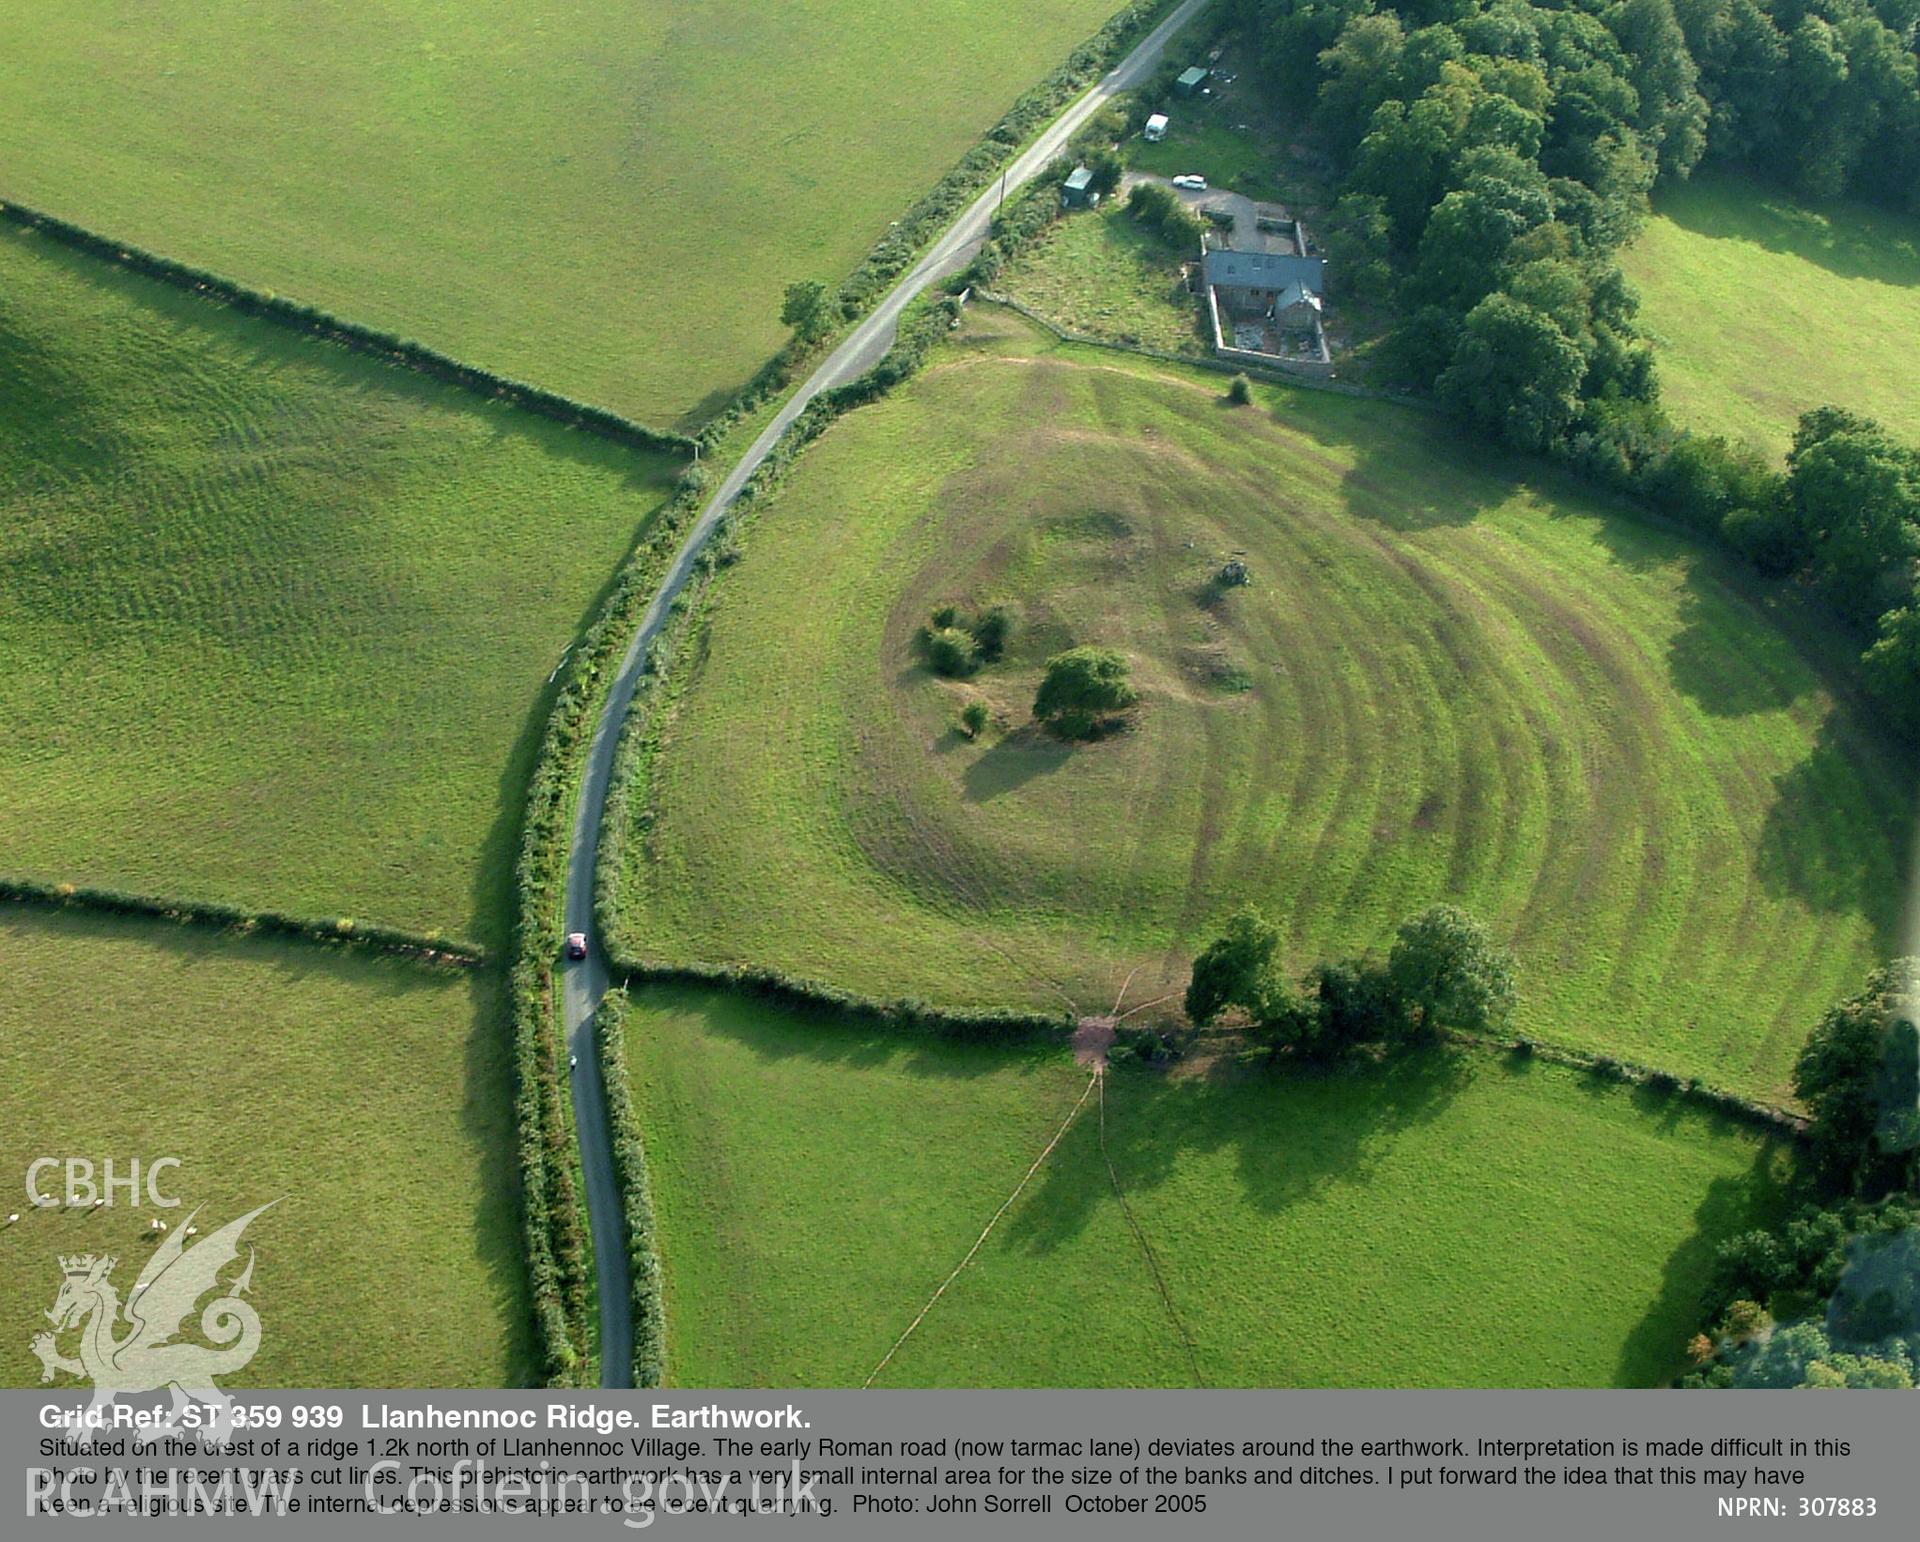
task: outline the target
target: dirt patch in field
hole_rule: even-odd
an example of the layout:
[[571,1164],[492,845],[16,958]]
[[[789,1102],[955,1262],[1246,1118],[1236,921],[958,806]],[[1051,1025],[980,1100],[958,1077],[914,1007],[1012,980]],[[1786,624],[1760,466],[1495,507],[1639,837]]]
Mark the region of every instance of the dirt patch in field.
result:
[[1109,1015],[1081,1018],[1072,1038],[1075,1059],[1078,1064],[1092,1068],[1104,1068],[1115,1035],[1117,1019]]

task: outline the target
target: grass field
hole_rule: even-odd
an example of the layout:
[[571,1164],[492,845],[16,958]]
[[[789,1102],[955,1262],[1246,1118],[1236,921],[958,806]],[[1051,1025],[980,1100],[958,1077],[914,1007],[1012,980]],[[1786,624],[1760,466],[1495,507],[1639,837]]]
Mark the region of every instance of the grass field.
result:
[[[262,1349],[233,1385],[302,1386],[519,1385],[532,1373],[514,1172],[511,1069],[501,1000],[489,976],[453,976],[303,945],[224,938],[202,930],[9,908],[0,912],[0,1072],[9,1091],[0,1155],[21,1221],[0,1231],[0,1298],[18,1306],[0,1343],[0,1385],[38,1384],[40,1369],[26,1342],[61,1284],[55,1254],[114,1253],[123,1297],[139,1275],[151,1216],[173,1221],[203,1203],[202,1232],[271,1199],[281,1201],[247,1232],[259,1255],[251,1297],[262,1319]],[[161,1185],[184,1209],[127,1208],[123,1192],[101,1211],[34,1210],[19,1187],[29,1163],[41,1155],[115,1160],[180,1158]]]
[[1065,217],[1001,276],[994,286],[1069,330],[1170,352],[1203,353],[1197,308],[1181,277],[1181,262],[1192,254],[1177,250],[1153,233],[1140,228],[1117,198],[1101,211]]
[[[1649,1384],[1675,1375],[1714,1242],[1772,1213],[1777,1156],[1747,1132],[1556,1069],[1475,1056],[1424,1060],[1328,1080],[1287,1080],[1229,1065],[1172,1080],[1150,1071],[1113,1071],[1106,1087],[1107,1142],[1117,1173],[1195,1346],[1189,1361],[1118,1205],[1100,1153],[1099,1101],[1092,1100],[978,1255],[891,1363],[880,1384],[1140,1385],[1209,1383],[1262,1385]],[[976,1047],[883,1035],[709,993],[662,992],[640,996],[630,1019],[629,1056],[647,1142],[666,1270],[672,1379],[681,1386],[859,1384],[961,1257],[1079,1098],[1088,1078],[1062,1051]]]
[[[1401,918],[1441,898],[1470,905],[1519,953],[1522,1030],[1775,1096],[1811,1020],[1892,946],[1903,885],[1912,771],[1840,691],[1851,663],[1846,641],[1712,552],[1452,438],[1441,421],[1366,401],[1262,388],[1253,409],[1228,408],[1218,378],[1053,344],[1000,312],[902,393],[839,424],[809,453],[721,586],[711,635],[660,750],[625,882],[626,943],[646,956],[765,963],[873,993],[1098,1009],[1179,991],[1193,949],[1228,912],[1252,899],[1276,914],[1293,964],[1383,945]],[[1071,749],[1035,731],[1029,709],[1045,657],[1087,641],[1128,651],[1145,704],[1128,733]],[[1018,617],[1009,660],[960,685],[916,664],[911,637],[938,604],[999,601]],[[996,723],[977,743],[953,727],[963,701],[986,701]],[[1254,583],[1223,595],[1211,579],[1231,552],[1246,552]]]
[[0,658],[0,869],[500,939],[520,803],[550,674],[625,553],[663,501],[674,466],[254,321],[19,233],[0,234]]
[[1118,8],[1117,0],[920,0],[907,7],[878,0],[569,0],[532,9],[500,0],[367,5],[331,0],[301,8],[297,25],[275,9],[213,9],[179,0],[78,8],[0,0],[0,86],[10,105],[0,124],[0,193],[662,426],[706,416],[780,344],[780,291],[794,278],[840,279],[894,219],[1034,83]]
[[1642,295],[1642,326],[1657,339],[1664,398],[1680,422],[1741,438],[1773,452],[1784,452],[1800,412],[1831,402],[1868,413],[1910,440],[1920,441],[1920,221],[1856,205],[1806,207],[1758,183],[1730,178],[1701,178],[1660,193],[1645,233],[1623,256],[1623,265]]

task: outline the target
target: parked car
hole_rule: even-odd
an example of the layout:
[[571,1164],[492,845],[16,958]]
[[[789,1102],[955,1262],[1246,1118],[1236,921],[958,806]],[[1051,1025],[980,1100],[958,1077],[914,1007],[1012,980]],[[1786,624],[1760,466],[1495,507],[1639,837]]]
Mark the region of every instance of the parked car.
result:
[[1208,182],[1204,176],[1196,174],[1183,174],[1174,176],[1171,180],[1174,187],[1179,189],[1191,191],[1205,191],[1208,187]]
[[566,956],[572,960],[582,960],[587,957],[588,947],[586,935],[581,932],[568,933],[565,942]]

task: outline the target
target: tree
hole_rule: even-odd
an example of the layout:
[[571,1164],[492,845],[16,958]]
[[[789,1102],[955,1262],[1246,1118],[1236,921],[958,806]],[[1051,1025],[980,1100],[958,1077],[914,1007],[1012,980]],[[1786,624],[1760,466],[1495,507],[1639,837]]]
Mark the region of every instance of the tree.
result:
[[1859,622],[1870,623],[1910,594],[1915,561],[1920,558],[1920,453],[1896,441],[1877,424],[1837,408],[1821,408],[1802,416],[1789,454],[1788,493],[1800,530],[1819,572],[1842,609]]
[[1103,197],[1111,195],[1120,184],[1125,170],[1125,165],[1118,153],[1110,147],[1105,147],[1088,156],[1087,164],[1092,174],[1090,188]]
[[947,626],[931,630],[925,637],[925,655],[929,666],[935,673],[948,678],[964,678],[977,672],[981,662],[980,650],[973,636],[962,628]]
[[984,702],[976,700],[967,703],[961,714],[961,722],[963,730],[970,739],[977,739],[986,729],[990,720],[989,710]]
[[1920,594],[1913,604],[1884,613],[1879,620],[1877,641],[1865,652],[1862,662],[1867,684],[1904,730],[1920,736]]
[[1308,977],[1314,1004],[1312,1041],[1303,1048],[1316,1059],[1331,1060],[1342,1058],[1362,1046],[1388,1038],[1394,1015],[1387,980],[1378,966],[1362,961],[1338,961],[1318,965]]
[[1403,1016],[1405,1029],[1412,1037],[1434,1039],[1446,1031],[1481,1033],[1497,1030],[1510,1012],[1514,998],[1512,957],[1492,945],[1482,924],[1459,907],[1440,904],[1403,923],[1388,960],[1385,982],[1392,1008]]
[[1578,346],[1545,314],[1502,292],[1484,298],[1467,316],[1452,364],[1440,375],[1435,387],[1443,404],[1519,448],[1539,453],[1559,440],[1576,413],[1585,364]]
[[1252,400],[1252,384],[1250,378],[1243,372],[1235,374],[1230,383],[1228,393],[1228,400],[1235,405],[1249,405]]
[[781,322],[791,328],[802,342],[812,342],[826,330],[828,319],[826,304],[827,286],[817,278],[792,282],[786,287],[781,314]]
[[1083,646],[1056,655],[1050,659],[1033,707],[1035,717],[1061,737],[1071,739],[1090,738],[1140,699],[1130,680],[1130,667],[1125,656],[1112,650]]
[[1907,958],[1871,974],[1862,993],[1834,1006],[1812,1031],[1795,1064],[1793,1079],[1795,1093],[1809,1110],[1811,1147],[1815,1171],[1829,1187],[1845,1193],[1884,1189],[1899,1180],[1901,1167],[1911,1167],[1912,1150],[1899,1144],[1911,1137],[1905,1117],[1911,1114],[1914,1094],[1910,1074],[1903,1076],[1916,994],[1920,992],[1920,959]]
[[1210,1023],[1225,1009],[1237,1006],[1257,1020],[1265,1016],[1283,988],[1275,963],[1280,938],[1277,929],[1256,909],[1248,907],[1233,916],[1222,934],[1207,946],[1195,960],[1184,1002],[1186,1014],[1196,1025]]

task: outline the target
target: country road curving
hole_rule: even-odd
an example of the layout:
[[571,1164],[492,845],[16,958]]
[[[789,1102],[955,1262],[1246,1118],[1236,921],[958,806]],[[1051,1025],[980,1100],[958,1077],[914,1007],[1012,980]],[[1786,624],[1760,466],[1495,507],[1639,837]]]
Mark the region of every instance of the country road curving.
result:
[[900,314],[916,296],[972,259],[1000,200],[1044,169],[1095,111],[1151,73],[1170,39],[1212,0],[1185,0],[1119,63],[1062,114],[945,232],[871,314],[858,324],[787,402],[729,473],[690,529],[620,664],[600,715],[588,755],[570,840],[564,930],[584,932],[593,942],[588,958],[562,970],[564,1025],[572,1062],[571,1089],[595,1254],[601,1325],[601,1385],[612,1389],[631,1386],[632,1330],[628,1261],[623,1233],[623,1206],[612,1168],[604,1092],[592,1020],[608,982],[593,912],[595,858],[615,749],[646,654],[709,537],[739,492],[792,422],[818,393],[853,380],[879,360],[892,344]]

